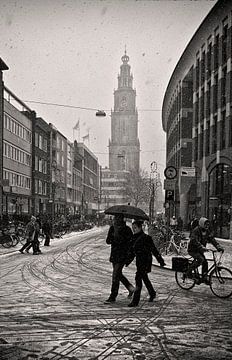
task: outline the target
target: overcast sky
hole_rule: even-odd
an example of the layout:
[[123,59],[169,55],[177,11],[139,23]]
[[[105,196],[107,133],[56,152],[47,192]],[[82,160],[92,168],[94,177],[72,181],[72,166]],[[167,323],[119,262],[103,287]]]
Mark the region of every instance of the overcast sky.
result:
[[[113,107],[113,92],[117,87],[117,77],[120,68],[122,56],[126,45],[137,94],[137,105],[139,113],[139,135],[141,147],[141,168],[149,170],[151,161],[156,161],[162,177],[165,166],[165,134],[162,129],[161,112],[163,97],[170,77],[183,51],[202,21],[217,1],[211,0],[172,0],[138,1],[130,0],[94,1],[70,0],[0,0],[0,57],[9,65],[9,70],[4,72],[4,84],[21,99],[27,101],[47,102],[87,108],[93,108],[109,110]],[[27,103],[41,117],[55,125],[69,140],[73,141],[73,128],[79,118],[81,126],[80,137],[86,135],[89,127],[90,142],[86,144],[97,156],[102,166],[108,166],[108,141],[110,137],[110,110],[105,118],[97,118],[94,111]],[[147,109],[154,111],[143,111]]]

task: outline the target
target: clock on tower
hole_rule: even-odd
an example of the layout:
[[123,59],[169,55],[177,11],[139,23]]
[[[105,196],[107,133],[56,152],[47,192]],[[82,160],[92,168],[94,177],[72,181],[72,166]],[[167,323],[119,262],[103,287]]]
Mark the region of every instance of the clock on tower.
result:
[[124,96],[121,101],[120,105],[120,109],[121,111],[125,110],[125,109],[127,106],[127,98]]

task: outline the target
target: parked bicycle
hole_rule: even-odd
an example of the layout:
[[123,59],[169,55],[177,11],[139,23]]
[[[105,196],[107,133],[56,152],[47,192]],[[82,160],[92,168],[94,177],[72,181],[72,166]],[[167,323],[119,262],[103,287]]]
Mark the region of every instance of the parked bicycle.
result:
[[[215,255],[219,251],[209,249],[213,256],[213,259],[209,259],[208,261],[213,261],[212,266],[208,269],[207,276],[209,280],[208,283],[213,294],[220,298],[229,298],[232,294],[232,271],[229,269],[221,265],[221,259],[223,254],[221,251],[219,256]],[[190,276],[188,274],[188,270],[189,266],[192,262],[192,260],[185,258],[180,258],[177,260],[175,266],[175,261],[173,261],[173,270],[175,270],[175,278],[177,283],[181,288],[185,290],[189,290],[193,288],[196,284],[199,285],[204,282],[197,267]]]
[[171,237],[169,242],[168,245],[164,251],[166,255],[174,255],[172,254],[181,255],[187,255],[187,251],[188,247],[189,239],[180,237],[181,238],[177,238],[176,234],[174,233]]
[[17,245],[19,241],[19,238],[16,233],[13,233],[8,230],[10,229],[2,229],[0,232],[0,243],[3,247],[8,248],[13,247]]

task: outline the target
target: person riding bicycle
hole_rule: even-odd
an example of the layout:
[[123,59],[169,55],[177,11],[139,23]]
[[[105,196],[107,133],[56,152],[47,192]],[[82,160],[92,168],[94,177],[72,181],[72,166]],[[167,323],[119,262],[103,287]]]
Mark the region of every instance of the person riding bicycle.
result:
[[202,265],[202,278],[203,282],[208,283],[207,275],[208,269],[208,263],[203,253],[208,251],[206,247],[207,243],[211,243],[218,251],[224,251],[223,247],[215,240],[213,234],[210,230],[210,224],[208,219],[202,216],[199,220],[199,225],[192,230],[188,247],[188,253],[194,258],[193,262],[189,267],[187,275],[191,276],[193,270]]

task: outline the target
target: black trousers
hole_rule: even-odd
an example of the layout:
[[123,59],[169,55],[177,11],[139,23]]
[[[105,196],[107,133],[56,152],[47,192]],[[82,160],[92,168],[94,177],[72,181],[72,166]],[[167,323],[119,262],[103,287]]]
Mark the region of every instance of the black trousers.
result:
[[50,244],[50,234],[51,233],[47,232],[45,234],[45,239],[44,246],[49,246]]
[[33,253],[36,253],[40,251],[39,248],[39,241],[34,239],[32,242],[29,238],[26,243],[25,243],[21,249],[21,251],[24,251],[25,249],[28,250],[32,247],[33,249]]
[[132,301],[134,304],[138,305],[138,304],[140,300],[141,293],[143,282],[144,282],[150,296],[154,296],[156,293],[148,277],[148,273],[144,270],[141,269],[140,271],[138,268],[135,277],[135,282],[136,286]]
[[206,274],[208,270],[208,264],[207,260],[204,255],[204,254],[201,253],[189,252],[189,256],[190,255],[194,258],[193,262],[189,267],[189,271],[193,270],[202,265],[202,275]]
[[124,263],[114,263],[112,264],[113,268],[112,279],[111,293],[110,297],[114,299],[116,299],[116,298],[118,294],[120,282],[125,286],[128,291],[130,291],[133,287],[133,286],[129,281],[122,273],[123,267],[124,267]]

